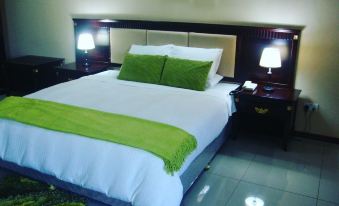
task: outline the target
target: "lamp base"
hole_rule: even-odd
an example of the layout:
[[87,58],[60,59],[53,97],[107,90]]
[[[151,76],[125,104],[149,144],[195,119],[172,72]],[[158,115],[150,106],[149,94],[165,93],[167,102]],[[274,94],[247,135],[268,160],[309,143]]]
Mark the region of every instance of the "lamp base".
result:
[[267,86],[267,85],[263,87],[263,91],[269,93],[274,91],[274,88],[271,86]]
[[83,65],[82,63],[83,66],[86,70],[91,66],[88,56],[89,55],[87,50],[85,50],[83,56],[83,63],[82,61]]
[[85,61],[82,65],[86,68],[91,66],[91,64],[89,62]]

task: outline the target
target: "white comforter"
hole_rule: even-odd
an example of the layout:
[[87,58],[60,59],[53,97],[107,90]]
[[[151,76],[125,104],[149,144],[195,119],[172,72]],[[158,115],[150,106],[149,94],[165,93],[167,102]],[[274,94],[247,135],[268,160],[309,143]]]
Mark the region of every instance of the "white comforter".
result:
[[26,97],[48,100],[95,109],[103,111],[128,115],[165,123],[179,127],[194,135],[197,139],[198,147],[187,159],[181,170],[172,176],[167,174],[163,168],[165,163],[159,158],[142,150],[126,146],[60,132],[52,131],[7,120],[0,120],[0,158],[56,177],[64,181],[73,183],[105,194],[110,197],[129,202],[137,206],[178,206],[183,196],[182,184],[179,177],[199,153],[221,132],[233,110],[228,92],[234,89],[237,85],[224,83],[202,92],[156,85],[116,80],[117,71],[108,71],[99,74],[60,84],[29,95]]

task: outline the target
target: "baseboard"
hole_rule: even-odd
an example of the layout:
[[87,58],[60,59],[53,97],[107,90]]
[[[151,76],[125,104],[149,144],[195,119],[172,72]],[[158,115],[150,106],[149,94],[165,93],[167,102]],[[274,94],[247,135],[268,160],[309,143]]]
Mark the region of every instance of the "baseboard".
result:
[[294,131],[293,134],[295,136],[306,138],[310,139],[323,141],[332,143],[339,144],[339,138],[333,137],[317,134],[302,132],[298,131]]

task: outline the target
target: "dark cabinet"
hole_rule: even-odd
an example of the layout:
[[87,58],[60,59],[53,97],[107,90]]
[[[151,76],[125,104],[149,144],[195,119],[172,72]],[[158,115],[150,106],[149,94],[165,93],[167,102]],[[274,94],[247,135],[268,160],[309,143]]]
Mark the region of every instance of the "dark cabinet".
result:
[[235,100],[237,111],[235,115],[235,121],[236,131],[241,130],[249,130],[252,132],[268,133],[281,138],[283,147],[286,151],[289,137],[294,126],[295,116],[297,107],[297,103],[301,90],[275,87],[273,92],[265,92],[262,85],[259,84],[257,88],[253,91],[242,90],[241,92],[235,94]]
[[108,64],[96,63],[94,63],[87,67],[85,67],[81,64],[73,63],[69,63],[56,68],[57,80],[58,83],[64,82],[76,79],[85,76],[98,73],[106,70],[109,66]]
[[42,89],[53,85],[57,83],[55,72],[55,67],[63,65],[64,59],[62,58],[57,58],[38,56],[29,55],[7,60],[4,65],[7,87],[9,90],[10,95],[16,95],[20,96],[28,94]]

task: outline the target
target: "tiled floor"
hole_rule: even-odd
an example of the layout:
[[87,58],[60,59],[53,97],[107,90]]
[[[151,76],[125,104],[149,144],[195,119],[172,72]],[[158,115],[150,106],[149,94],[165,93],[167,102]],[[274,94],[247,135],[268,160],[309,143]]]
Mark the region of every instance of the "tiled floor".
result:
[[289,145],[289,150],[286,152],[281,149],[276,141],[256,136],[245,135],[243,134],[236,140],[228,140],[211,164],[211,169],[203,174],[196,182],[190,190],[185,196],[182,205],[185,206],[205,205],[226,206],[246,206],[245,199],[248,197],[254,197],[262,199],[265,206],[339,206],[339,145],[298,138],[293,139]]
[[[236,140],[230,140],[226,142],[212,162],[211,169],[201,175],[185,196],[182,202],[182,206],[246,206],[245,199],[249,197],[254,197],[259,198],[263,201],[265,206],[339,206],[339,145],[304,139],[296,138],[290,142],[288,152],[284,152],[274,140],[256,136],[242,135]],[[91,202],[89,206],[103,206],[103,204]],[[3,175],[0,170],[0,178]],[[257,204],[261,200],[257,200]]]

